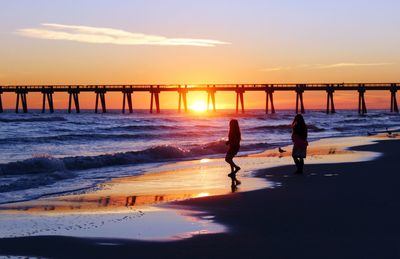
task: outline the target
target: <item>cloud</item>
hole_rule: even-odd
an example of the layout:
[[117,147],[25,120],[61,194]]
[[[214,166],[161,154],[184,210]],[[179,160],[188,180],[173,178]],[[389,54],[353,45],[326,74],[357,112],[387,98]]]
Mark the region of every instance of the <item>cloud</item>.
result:
[[273,67],[269,68],[260,69],[259,71],[264,72],[272,72],[289,70],[308,69],[312,70],[315,69],[329,69],[338,68],[359,67],[363,67],[384,66],[393,65],[396,63],[381,62],[383,63],[346,63],[324,64],[305,64],[293,66],[292,67],[288,66]]
[[290,70],[293,68],[291,67],[286,67],[280,66],[278,67],[274,67],[261,69],[258,71],[265,72],[273,72],[286,70]]
[[17,34],[26,37],[53,40],[62,40],[98,44],[132,45],[144,45],[167,46],[185,46],[208,47],[214,47],[218,45],[229,44],[230,43],[217,40],[207,39],[181,38],[168,38],[163,36],[129,32],[124,30],[109,28],[95,27],[75,25],[68,25],[49,23],[41,23],[42,27],[36,28],[30,28],[20,29],[16,31]]
[[316,65],[315,68],[320,69],[341,68],[346,67],[364,67],[383,66],[392,65],[395,63],[335,63],[337,64],[321,65]]

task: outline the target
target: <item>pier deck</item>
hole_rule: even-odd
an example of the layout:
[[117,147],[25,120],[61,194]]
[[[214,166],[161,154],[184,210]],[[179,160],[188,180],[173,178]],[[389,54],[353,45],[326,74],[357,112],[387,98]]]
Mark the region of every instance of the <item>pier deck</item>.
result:
[[239,106],[242,113],[245,113],[245,108],[244,92],[265,92],[266,100],[265,111],[275,113],[273,98],[274,91],[294,91],[296,94],[296,105],[295,109],[296,113],[305,113],[303,94],[306,91],[325,91],[327,94],[327,104],[326,109],[327,113],[335,113],[334,98],[334,91],[353,91],[358,93],[358,111],[361,115],[367,113],[367,109],[364,95],[366,91],[387,91],[391,94],[390,112],[399,112],[396,96],[400,83],[316,83],[312,84],[235,84],[181,85],[177,84],[159,85],[126,84],[116,85],[12,85],[0,86],[0,112],[3,112],[1,94],[7,92],[12,92],[16,94],[16,106],[15,111],[19,112],[20,100],[23,112],[28,112],[27,94],[32,92],[38,92],[43,94],[43,98],[42,111],[45,112],[47,101],[50,112],[54,112],[53,98],[53,94],[61,92],[69,94],[69,100],[68,111],[72,112],[72,102],[74,103],[76,112],[80,113],[79,102],[79,93],[84,92],[93,92],[96,96],[95,112],[98,113],[99,99],[102,112],[106,112],[106,92],[121,92],[123,97],[122,102],[122,112],[125,113],[126,102],[128,103],[129,113],[133,112],[132,94],[135,92],[146,92],[150,93],[150,113],[153,113],[153,107],[157,113],[161,112],[159,95],[163,92],[175,92],[179,93],[178,110],[180,112],[183,104],[184,111],[187,111],[187,101],[186,95],[190,92],[201,91],[207,93],[207,109],[210,105],[210,99],[214,112],[216,109],[216,103],[215,92],[232,92],[236,93],[236,112],[239,112]]

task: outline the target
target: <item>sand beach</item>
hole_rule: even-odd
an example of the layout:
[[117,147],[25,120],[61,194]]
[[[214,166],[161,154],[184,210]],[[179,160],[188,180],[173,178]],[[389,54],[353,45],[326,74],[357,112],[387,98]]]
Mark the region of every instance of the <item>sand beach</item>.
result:
[[[374,258],[395,258],[399,256],[398,243],[400,204],[399,200],[397,155],[400,144],[396,138],[376,137],[359,137],[321,140],[311,144],[305,175],[295,175],[288,154],[280,155],[271,150],[260,154],[241,157],[240,162],[248,167],[239,178],[242,182],[233,193],[227,176],[221,170],[218,159],[203,161],[186,161],[160,168],[159,173],[113,180],[95,190],[81,194],[63,195],[1,206],[3,226],[13,226],[4,220],[11,215],[15,226],[8,236],[0,239],[0,254],[5,255],[67,258],[76,257],[108,258],[112,257],[147,258]],[[188,177],[187,170],[202,170],[203,174],[200,178]]]

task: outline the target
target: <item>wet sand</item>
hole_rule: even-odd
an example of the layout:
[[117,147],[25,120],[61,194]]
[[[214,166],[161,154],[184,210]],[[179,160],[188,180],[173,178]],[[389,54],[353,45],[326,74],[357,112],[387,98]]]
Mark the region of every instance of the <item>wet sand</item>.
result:
[[[112,179],[99,185],[95,188],[68,194],[45,197],[28,201],[5,204],[0,205],[0,238],[35,236],[66,236],[86,238],[111,238],[162,241],[188,238],[197,235],[226,232],[226,226],[214,222],[212,215],[199,211],[177,209],[167,206],[158,206],[166,203],[203,197],[228,194],[232,192],[226,171],[226,165],[223,159],[202,159],[170,163],[154,168],[142,175],[131,176]],[[270,183],[264,179],[252,177],[242,177],[243,183],[240,187],[240,191],[248,191],[269,187]]]
[[[397,186],[400,181],[397,162],[400,141],[392,140],[355,148],[353,150],[379,152],[383,154],[373,161],[343,162],[349,153],[344,152],[339,164],[320,164],[327,161],[322,158],[318,161],[318,153],[314,158],[314,164],[308,164],[305,169],[307,173],[301,176],[293,175],[293,165],[265,169],[257,172],[257,177],[278,183],[274,188],[267,188],[246,192],[238,192],[230,195],[212,196],[188,200],[166,205],[175,209],[201,211],[206,217],[213,217],[214,221],[228,227],[228,231],[223,233],[199,235],[186,239],[166,242],[144,241],[110,238],[83,238],[59,236],[45,236],[10,238],[0,239],[0,255],[30,255],[52,257],[85,257],[108,258],[112,257],[179,258],[305,258],[398,258],[400,254],[400,225],[398,221],[400,214],[400,190]],[[330,146],[329,152],[339,153],[334,160],[341,156],[337,149]],[[264,160],[271,156],[264,154]]]

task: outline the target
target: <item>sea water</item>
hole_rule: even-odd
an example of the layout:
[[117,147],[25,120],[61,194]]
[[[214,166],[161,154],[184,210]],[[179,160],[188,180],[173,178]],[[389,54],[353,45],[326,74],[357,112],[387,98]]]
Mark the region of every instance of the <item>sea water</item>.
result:
[[[293,111],[279,111],[275,114],[266,115],[263,110],[249,110],[243,115],[238,115],[231,111],[219,111],[215,113],[179,113],[175,111],[164,111],[160,114],[150,114],[146,111],[136,111],[132,114],[122,114],[118,111],[110,111],[105,114],[95,114],[91,111],[83,111],[79,114],[69,114],[65,111],[57,111],[53,114],[43,114],[38,110],[33,110],[26,114],[15,114],[10,111],[0,114],[0,204],[30,200],[51,195],[72,193],[96,188],[99,184],[114,178],[138,175],[146,172],[151,173],[150,169],[174,161],[223,157],[227,149],[226,142],[228,131],[229,119],[238,118],[242,133],[242,141],[239,155],[261,152],[290,144],[291,125],[294,115]],[[328,115],[322,111],[308,111],[304,116],[309,129],[309,140],[316,140],[326,138],[373,134],[398,129],[400,125],[400,116],[380,110],[369,111],[366,116],[359,116],[355,110],[341,110],[334,114]]]

